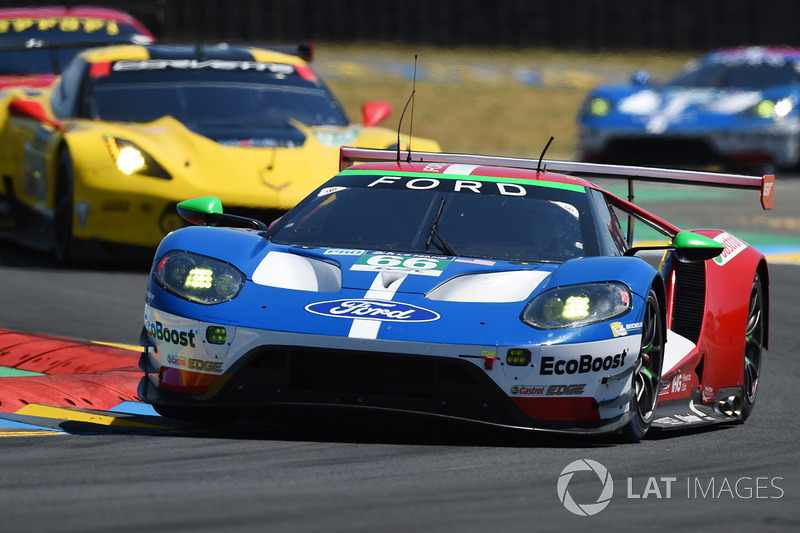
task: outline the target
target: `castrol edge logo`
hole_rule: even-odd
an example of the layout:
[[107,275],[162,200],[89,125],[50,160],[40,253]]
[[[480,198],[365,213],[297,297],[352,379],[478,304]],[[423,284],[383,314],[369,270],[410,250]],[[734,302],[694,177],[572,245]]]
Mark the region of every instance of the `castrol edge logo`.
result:
[[725,264],[745,249],[747,245],[744,241],[726,232],[724,232],[714,238],[714,240],[724,245],[724,249],[720,255],[714,258],[714,262],[721,266]]

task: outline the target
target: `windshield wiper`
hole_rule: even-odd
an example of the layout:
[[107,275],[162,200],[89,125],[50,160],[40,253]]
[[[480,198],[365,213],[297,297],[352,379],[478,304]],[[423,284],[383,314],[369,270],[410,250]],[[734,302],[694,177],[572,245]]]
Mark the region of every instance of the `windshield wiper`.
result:
[[[425,249],[429,250],[432,243],[437,246],[440,250],[451,256],[457,256],[456,252],[452,247],[438,232],[439,223],[445,203],[445,197],[442,197],[437,213],[431,224],[429,235],[426,241]],[[441,243],[440,245],[432,241],[435,235]]]

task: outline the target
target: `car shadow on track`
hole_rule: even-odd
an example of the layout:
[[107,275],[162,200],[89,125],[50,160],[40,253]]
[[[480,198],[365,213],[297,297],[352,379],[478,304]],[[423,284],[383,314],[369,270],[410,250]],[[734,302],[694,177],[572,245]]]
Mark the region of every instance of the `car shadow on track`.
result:
[[[195,423],[156,416],[136,417],[132,419],[136,425],[99,428],[90,422],[64,421],[57,425],[60,430],[75,435],[105,433],[135,433],[166,437],[248,440],[410,445],[527,448],[574,448],[579,449],[609,447],[622,443],[620,435],[581,435],[559,434],[489,425],[460,420],[448,419],[401,413],[388,415],[384,413],[379,415],[357,415],[353,417],[313,418],[273,421],[238,420],[233,423]],[[148,424],[153,430],[144,429],[143,424]]]
[[65,265],[57,263],[51,253],[24,247],[8,241],[0,240],[0,267],[19,268],[28,268],[52,270],[97,271],[140,272],[147,272],[152,264],[152,253],[142,253],[128,257],[123,260],[99,260],[85,259],[73,260]]

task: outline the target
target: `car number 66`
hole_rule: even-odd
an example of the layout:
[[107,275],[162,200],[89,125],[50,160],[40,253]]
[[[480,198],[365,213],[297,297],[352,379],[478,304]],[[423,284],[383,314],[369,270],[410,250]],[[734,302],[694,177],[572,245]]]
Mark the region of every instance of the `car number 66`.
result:
[[394,256],[380,255],[376,255],[370,257],[367,261],[368,265],[384,267],[401,267],[409,269],[421,270],[428,269],[436,269],[439,265],[439,261],[435,259],[418,257],[402,258]]

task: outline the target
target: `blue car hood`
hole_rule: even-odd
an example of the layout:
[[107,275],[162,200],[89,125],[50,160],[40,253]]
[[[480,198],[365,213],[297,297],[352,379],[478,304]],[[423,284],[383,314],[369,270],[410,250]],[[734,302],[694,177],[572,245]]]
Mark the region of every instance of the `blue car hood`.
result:
[[588,124],[596,125],[644,128],[650,133],[657,134],[676,129],[691,131],[695,129],[706,130],[710,127],[718,128],[741,127],[749,119],[761,121],[753,109],[765,98],[776,100],[790,95],[792,91],[777,88],[767,91],[736,89],[698,88],[662,86],[634,86],[626,85],[608,87],[596,90],[591,97],[603,97],[612,101],[613,112],[602,118],[584,116],[584,121]]

